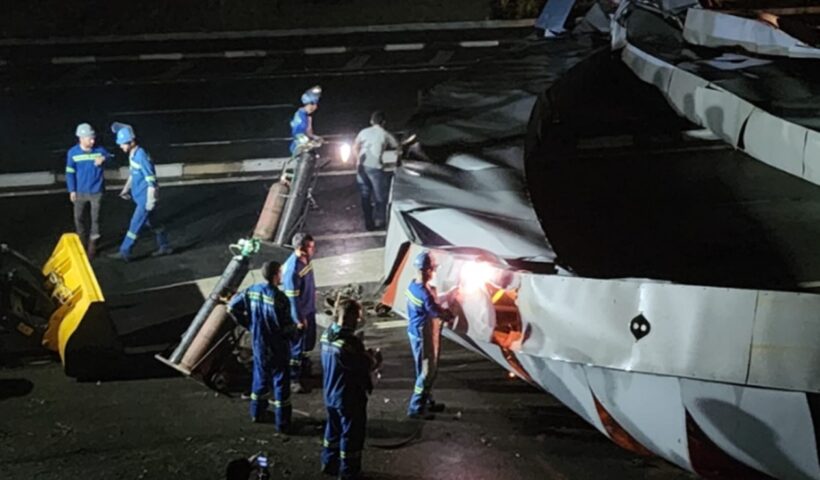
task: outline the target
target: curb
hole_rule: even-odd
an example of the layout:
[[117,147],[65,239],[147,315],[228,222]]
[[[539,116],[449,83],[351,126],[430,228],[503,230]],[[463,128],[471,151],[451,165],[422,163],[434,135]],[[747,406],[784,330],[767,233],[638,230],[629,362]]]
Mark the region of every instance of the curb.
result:
[[536,18],[515,20],[497,20],[450,22],[438,23],[434,22],[344,27],[332,27],[309,29],[264,30],[211,32],[186,32],[155,34],[94,36],[88,37],[54,37],[42,39],[11,38],[7,39],[0,39],[0,47],[79,44],[141,42],[191,41],[210,40],[228,40],[258,38],[277,38],[297,36],[313,37],[340,34],[381,33],[417,31],[429,31],[516,28],[533,26]]

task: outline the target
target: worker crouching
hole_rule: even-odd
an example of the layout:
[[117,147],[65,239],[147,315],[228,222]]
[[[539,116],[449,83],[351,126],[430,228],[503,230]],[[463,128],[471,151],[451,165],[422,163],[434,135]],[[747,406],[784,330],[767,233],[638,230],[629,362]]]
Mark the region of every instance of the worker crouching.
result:
[[[277,262],[271,261],[262,265],[261,273],[265,281],[251,286],[233,297],[228,306],[228,311],[240,325],[246,326],[251,331],[253,356],[253,376],[251,392],[250,413],[252,421],[257,422],[265,420],[268,404],[273,406],[276,430],[282,432],[287,431],[291,423],[292,409],[290,401],[289,339],[295,328],[290,321],[288,309],[288,300],[277,287],[281,280],[281,265]],[[273,400],[267,399],[270,391],[273,395]]]
[[361,457],[365,439],[368,395],[373,389],[371,373],[379,367],[381,362],[381,355],[378,351],[366,350],[362,340],[355,335],[355,329],[361,318],[362,312],[361,304],[353,300],[347,300],[343,305],[337,321],[326,330],[321,339],[321,356],[324,375],[323,379],[324,399],[327,410],[327,418],[321,458],[323,472],[330,475],[337,475],[342,479],[358,478],[361,471]]

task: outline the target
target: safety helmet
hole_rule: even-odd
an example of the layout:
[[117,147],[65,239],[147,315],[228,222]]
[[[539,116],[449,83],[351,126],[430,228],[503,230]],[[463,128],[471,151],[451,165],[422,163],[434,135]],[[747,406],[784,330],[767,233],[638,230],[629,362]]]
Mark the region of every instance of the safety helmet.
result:
[[135,134],[133,128],[129,125],[117,122],[113,122],[111,126],[111,130],[116,136],[116,143],[120,145],[129,143],[135,140]]
[[95,132],[93,128],[90,124],[86,123],[80,123],[76,128],[75,135],[78,137],[92,137],[92,138],[96,136]]
[[433,269],[437,266],[432,255],[429,251],[425,250],[418,254],[415,258],[413,263],[414,267],[418,270],[424,270]]
[[301,97],[301,101],[303,105],[314,104],[318,104],[321,96],[322,91],[321,87],[317,85],[305,91]]

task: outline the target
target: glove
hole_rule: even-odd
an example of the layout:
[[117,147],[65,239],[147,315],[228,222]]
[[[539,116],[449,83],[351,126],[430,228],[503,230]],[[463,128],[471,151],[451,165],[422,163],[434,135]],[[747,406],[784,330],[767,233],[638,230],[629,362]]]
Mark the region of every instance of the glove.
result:
[[70,201],[73,203],[75,203],[77,198],[77,196],[76,192],[70,192],[69,197],[70,195]]
[[146,210],[150,212],[156,207],[157,199],[157,189],[154,187],[148,187],[147,193]]
[[119,195],[120,197],[121,198],[125,200],[131,200],[132,197],[131,196],[129,191],[124,189],[124,190],[121,191]]

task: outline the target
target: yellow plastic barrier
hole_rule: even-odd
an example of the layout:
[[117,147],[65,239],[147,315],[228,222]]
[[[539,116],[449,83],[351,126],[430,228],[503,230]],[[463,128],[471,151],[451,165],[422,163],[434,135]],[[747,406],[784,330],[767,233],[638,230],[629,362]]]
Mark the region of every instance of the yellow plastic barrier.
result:
[[43,340],[43,346],[59,353],[66,373],[71,376],[81,376],[93,365],[105,362],[103,352],[121,351],[116,334],[109,318],[102,292],[78,235],[72,233],[63,235],[41,271],[47,279],[46,288],[59,306],[51,316]]

